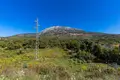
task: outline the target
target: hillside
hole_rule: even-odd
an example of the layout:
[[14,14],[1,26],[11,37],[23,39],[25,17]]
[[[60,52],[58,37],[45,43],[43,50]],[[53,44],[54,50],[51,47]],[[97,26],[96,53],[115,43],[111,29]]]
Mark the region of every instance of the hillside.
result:
[[81,59],[80,61],[76,59],[70,59],[67,53],[63,49],[55,48],[48,48],[44,49],[40,49],[39,51],[40,53],[38,56],[39,59],[37,60],[35,60],[34,51],[33,49],[24,50],[24,53],[20,54],[19,55],[17,50],[0,50],[0,68],[1,66],[0,73],[0,80],[58,80],[56,79],[63,80],[117,80],[120,78],[119,73],[119,69],[115,69],[112,67],[106,64],[98,63],[89,63],[83,62]]
[[40,33],[38,44],[39,52],[37,56],[38,58],[36,61],[35,56],[35,52],[36,38],[34,33],[20,34],[8,37],[2,37],[0,41],[0,79],[9,80],[14,80],[12,79],[19,80],[50,80],[48,79],[55,80],[115,80],[120,78],[120,44],[119,46],[120,40],[120,36],[118,35],[109,34],[92,32],[88,32],[81,30],[68,27],[54,26],[44,30]]
[[86,33],[82,30],[81,30],[73,28],[67,27],[58,26],[54,26],[49,28],[48,28],[44,30],[39,34],[44,35],[64,35],[62,36],[67,35],[69,36],[70,35],[78,35],[82,33]]
[[[88,39],[96,42],[100,42],[102,44],[108,44],[106,43],[111,44],[119,44],[120,42],[120,34],[108,34],[104,33],[92,32],[86,32],[86,31],[74,28],[61,26],[52,26],[54,27],[50,27],[44,30],[43,30],[39,33],[39,37],[40,39],[49,40],[53,40],[53,38],[62,39],[62,40],[75,39],[79,40],[84,39]],[[36,34],[34,33],[27,33],[23,34],[17,34],[12,36],[1,38],[0,41],[1,39],[3,40],[12,39],[12,40],[19,39],[17,40],[24,39],[34,39],[35,41],[36,36],[35,38]]]
[[[41,36],[72,36],[73,37],[74,36],[81,37],[81,36],[93,38],[108,38],[113,39],[111,38],[115,39],[114,38],[120,39],[120,35],[118,34],[109,34],[105,33],[91,32],[86,32],[86,31],[74,28],[61,26],[54,26],[52,27],[46,28],[46,29],[41,31],[39,34]],[[26,33],[24,34],[17,34],[12,36],[8,36],[11,38],[18,37],[25,37],[28,38],[26,37],[30,38],[31,37],[32,38],[36,36],[36,34],[34,33]]]

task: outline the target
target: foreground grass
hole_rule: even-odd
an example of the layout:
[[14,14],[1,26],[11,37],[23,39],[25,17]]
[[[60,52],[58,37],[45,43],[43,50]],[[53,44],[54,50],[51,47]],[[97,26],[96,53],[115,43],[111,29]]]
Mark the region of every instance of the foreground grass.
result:
[[120,71],[119,69],[115,69],[105,64],[99,63],[84,63],[81,61],[70,59],[67,57],[67,53],[61,49],[57,48],[51,48],[53,49],[46,48],[48,49],[40,49],[39,52],[40,52],[38,56],[38,60],[35,60],[34,51],[35,50],[25,50],[24,53],[20,54],[18,54],[18,51],[13,51],[1,50],[0,53],[0,80],[119,80],[120,78]]

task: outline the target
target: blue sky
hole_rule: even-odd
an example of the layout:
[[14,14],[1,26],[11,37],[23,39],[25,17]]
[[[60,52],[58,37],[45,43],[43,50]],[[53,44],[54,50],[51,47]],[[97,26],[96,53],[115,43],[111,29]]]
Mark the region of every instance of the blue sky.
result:
[[34,21],[38,16],[39,20],[39,24],[41,25],[39,31],[51,26],[69,26],[75,28],[82,29],[86,31],[97,32],[102,32],[109,33],[120,34],[120,0],[0,0],[0,36],[10,36],[15,34],[26,33],[31,33],[35,32],[35,28],[34,27],[35,25]]

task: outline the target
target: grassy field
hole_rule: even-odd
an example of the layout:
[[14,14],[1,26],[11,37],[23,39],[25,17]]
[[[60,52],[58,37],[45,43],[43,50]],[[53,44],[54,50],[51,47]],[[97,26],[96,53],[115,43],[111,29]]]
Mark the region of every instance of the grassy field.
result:
[[6,50],[0,49],[0,80],[119,80],[120,78],[120,70],[119,68],[117,69],[111,67],[106,64],[98,63],[84,63],[84,61],[70,59],[67,55],[67,51],[66,53],[64,50],[57,48],[50,48],[52,49],[47,48],[45,49],[40,49],[39,52],[38,56],[38,60],[35,60],[35,56],[34,55],[35,51],[30,49],[26,50],[25,50],[22,52],[21,52],[18,50]]

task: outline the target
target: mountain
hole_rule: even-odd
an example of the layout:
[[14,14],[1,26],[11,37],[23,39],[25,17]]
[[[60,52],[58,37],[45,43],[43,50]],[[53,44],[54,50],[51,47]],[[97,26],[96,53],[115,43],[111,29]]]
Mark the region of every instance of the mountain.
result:
[[[86,32],[82,30],[69,27],[59,26],[53,26],[48,28],[47,28],[39,33],[40,36],[59,36],[57,35],[62,36],[79,36],[83,35],[83,32],[85,35]],[[19,34],[11,36],[8,37],[14,37],[12,38],[17,37],[35,37],[36,35],[36,33],[25,33],[23,34]]]
[[76,33],[76,35],[81,33],[85,33],[86,32],[82,30],[69,27],[58,26],[55,26],[48,28],[44,30],[39,34],[44,35],[75,35]]
[[[83,30],[69,27],[59,26],[52,26],[54,27],[50,27],[44,30],[39,33],[40,37],[47,36],[48,37],[49,35],[49,38],[53,36],[57,36],[58,37],[59,35],[59,38],[65,37],[64,38],[66,37],[69,38],[85,38],[94,40],[98,39],[96,40],[100,39],[98,40],[110,40],[114,41],[115,40],[120,41],[120,35],[118,34],[108,34],[104,33],[92,32],[87,32]],[[12,36],[6,38],[35,38],[36,34],[34,33],[28,33],[24,34],[19,34]]]
[[37,35],[34,33],[25,33],[23,34],[18,34],[11,36],[7,37],[10,38],[15,38],[19,37],[20,38],[25,37],[29,38],[34,37]]
[[40,35],[49,36],[67,36],[71,37],[69,36],[76,37],[74,36],[84,38],[101,39],[120,39],[120,35],[118,34],[109,34],[105,33],[93,32],[87,32],[83,30],[79,29],[72,28],[70,27],[58,26],[55,26],[48,28],[44,30],[40,33]]
[[13,36],[16,37],[14,36],[22,37],[35,37],[36,34],[34,33],[26,33],[24,34],[18,34]]

